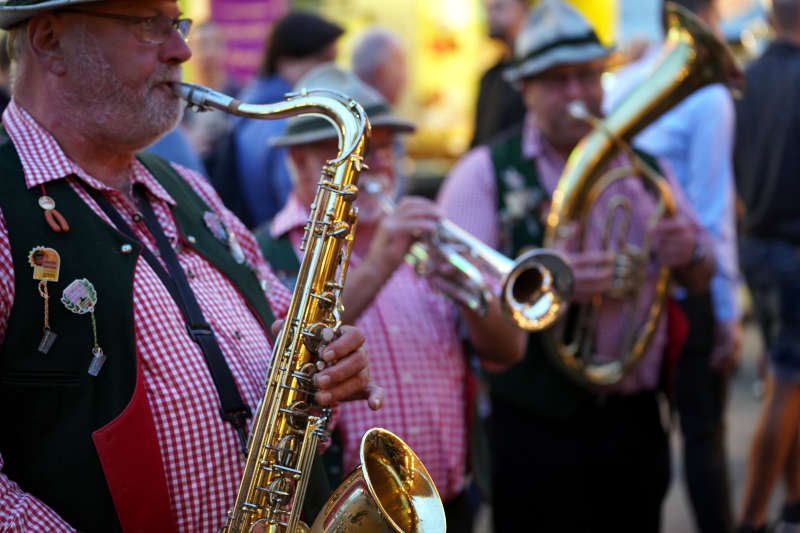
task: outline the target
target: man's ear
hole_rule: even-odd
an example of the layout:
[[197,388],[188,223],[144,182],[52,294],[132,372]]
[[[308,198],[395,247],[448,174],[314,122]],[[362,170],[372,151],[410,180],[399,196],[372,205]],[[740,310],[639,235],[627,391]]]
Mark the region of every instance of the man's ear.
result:
[[62,27],[55,14],[47,13],[30,18],[27,29],[27,38],[33,54],[37,61],[49,71],[57,75],[63,75],[66,71],[66,67],[61,39],[61,31]]

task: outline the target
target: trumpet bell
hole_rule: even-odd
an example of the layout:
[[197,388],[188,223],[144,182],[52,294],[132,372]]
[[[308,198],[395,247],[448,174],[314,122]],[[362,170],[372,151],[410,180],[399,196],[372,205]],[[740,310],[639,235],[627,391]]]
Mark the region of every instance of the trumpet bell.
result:
[[393,433],[383,428],[372,428],[366,432],[362,438],[360,449],[361,463],[333,493],[311,527],[313,533],[357,532],[362,533],[417,533],[446,531],[446,520],[440,497],[431,477],[421,460],[405,442]]
[[536,249],[527,252],[518,257],[504,279],[502,291],[505,310],[519,327],[528,331],[537,331],[547,328],[563,315],[568,306],[573,292],[574,278],[572,271],[565,258],[560,254],[550,249]]

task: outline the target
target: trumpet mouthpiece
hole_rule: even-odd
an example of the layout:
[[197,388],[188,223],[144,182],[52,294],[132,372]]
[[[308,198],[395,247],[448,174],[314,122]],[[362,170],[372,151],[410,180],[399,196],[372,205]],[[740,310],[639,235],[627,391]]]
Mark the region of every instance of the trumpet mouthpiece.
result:
[[569,103],[567,107],[568,114],[574,118],[580,120],[588,120],[592,117],[588,109],[583,101],[578,100],[574,100]]

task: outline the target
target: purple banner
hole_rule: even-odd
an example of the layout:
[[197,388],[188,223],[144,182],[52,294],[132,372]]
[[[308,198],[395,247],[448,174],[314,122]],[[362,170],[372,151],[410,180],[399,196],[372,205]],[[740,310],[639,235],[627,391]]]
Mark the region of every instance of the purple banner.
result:
[[223,28],[226,37],[228,54],[227,69],[229,76],[240,83],[244,83],[254,75],[260,65],[266,38],[273,22],[289,10],[289,0],[211,0],[211,18]]

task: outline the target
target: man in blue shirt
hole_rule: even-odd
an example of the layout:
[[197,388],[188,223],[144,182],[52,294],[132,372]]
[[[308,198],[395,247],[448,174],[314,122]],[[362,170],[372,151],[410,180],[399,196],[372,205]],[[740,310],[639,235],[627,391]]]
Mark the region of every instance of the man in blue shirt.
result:
[[[282,208],[292,187],[286,164],[285,148],[268,146],[268,140],[283,133],[287,119],[265,120],[240,118],[236,121],[232,136],[221,149],[229,151],[227,162],[212,171],[212,181],[228,207],[238,215],[249,227],[253,228],[270,219]],[[319,64],[334,60],[336,56],[336,41],[343,32],[341,27],[314,14],[303,12],[292,12],[276,22],[266,48],[259,74],[239,95],[240,100],[253,104],[266,104],[283,100],[285,94],[291,92],[294,85],[304,74]],[[235,185],[228,182],[235,178]]]
[[[735,365],[741,341],[741,315],[738,297],[740,279],[737,260],[734,181],[732,170],[732,149],[734,130],[734,107],[730,92],[720,83],[699,89],[662,116],[633,141],[637,147],[657,156],[671,168],[695,211],[699,221],[713,238],[717,269],[711,283],[710,294],[696,295],[676,294],[691,326],[689,336],[677,364],[674,387],[674,400],[679,414],[684,446],[685,475],[698,529],[701,533],[729,532],[733,526],[724,438],[724,410],[726,401],[728,373]],[[610,108],[624,98],[632,87],[646,79],[660,52],[659,47],[654,45],[639,61],[620,71],[605,104]],[[676,0],[678,4],[691,11],[708,25],[712,31],[717,32],[717,8],[715,0]]]

